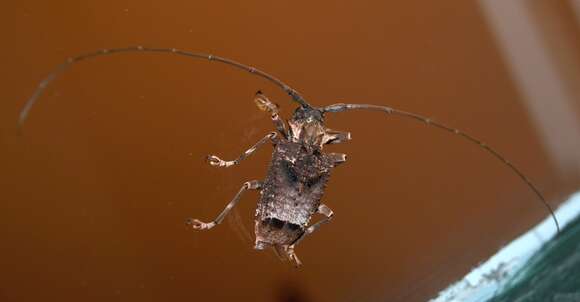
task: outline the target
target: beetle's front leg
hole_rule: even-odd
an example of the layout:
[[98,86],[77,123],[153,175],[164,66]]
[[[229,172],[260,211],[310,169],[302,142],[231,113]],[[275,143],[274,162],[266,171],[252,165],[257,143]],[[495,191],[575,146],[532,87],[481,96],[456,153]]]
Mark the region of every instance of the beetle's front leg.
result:
[[199,230],[205,230],[210,229],[217,225],[221,223],[225,217],[235,206],[239,201],[243,192],[247,190],[254,190],[261,189],[262,185],[262,182],[256,180],[250,181],[245,183],[234,197],[227,205],[223,211],[211,222],[207,223],[201,221],[197,219],[189,218],[185,221],[187,225],[191,225],[194,229]]
[[254,153],[255,151],[269,140],[273,140],[277,135],[275,132],[271,132],[259,141],[256,144],[246,151],[236,159],[231,161],[225,161],[214,155],[209,155],[207,159],[208,159],[210,165],[214,166],[223,167],[229,167],[240,163],[244,159]]
[[284,121],[280,118],[279,113],[278,106],[272,102],[260,91],[258,91],[255,96],[254,100],[256,104],[260,110],[269,112],[271,114],[271,118],[276,128],[284,138],[288,138],[288,135]]
[[332,130],[330,129],[326,129],[323,138],[323,144],[335,144],[345,142],[351,140],[351,136],[350,132],[345,132]]

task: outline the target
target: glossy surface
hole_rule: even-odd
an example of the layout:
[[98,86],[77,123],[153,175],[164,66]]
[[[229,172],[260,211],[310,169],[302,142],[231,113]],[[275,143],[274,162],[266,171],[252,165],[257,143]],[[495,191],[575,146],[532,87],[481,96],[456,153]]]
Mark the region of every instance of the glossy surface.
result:
[[[496,148],[531,177],[553,206],[578,187],[579,174],[572,168],[565,173],[555,164],[527,111],[525,95],[520,90],[477,2],[456,0],[443,2],[409,1],[395,3],[335,1],[330,2],[202,1],[37,1],[5,3],[0,24],[3,64],[0,110],[0,237],[0,297],[2,301],[56,300],[61,301],[235,301],[425,301],[548,214],[520,180],[491,156],[453,136],[415,122],[368,112],[340,113],[326,119],[327,127],[353,133],[351,142],[330,146],[327,151],[349,154],[348,162],[336,168],[323,200],[335,213],[334,219],[300,245],[301,270],[280,262],[271,251],[253,251],[253,239],[237,228],[240,222],[251,230],[257,194],[249,192],[242,199],[235,214],[223,224],[207,232],[195,232],[184,227],[187,216],[208,220],[218,214],[246,180],[264,178],[271,153],[267,146],[235,168],[222,169],[210,166],[203,160],[209,153],[232,160],[274,128],[268,116],[254,105],[253,96],[258,89],[280,105],[282,117],[288,118],[295,107],[277,87],[244,72],[206,62],[153,54],[125,54],[79,63],[52,84],[32,112],[21,137],[16,134],[17,113],[43,76],[69,56],[104,48],[142,45],[208,52],[259,67],[290,84],[315,105],[349,102],[377,103],[425,115],[471,133]],[[577,35],[576,17],[567,14],[565,26]],[[562,135],[571,129],[556,128],[552,135]],[[553,36],[556,42],[579,40]],[[550,107],[555,98],[548,94],[545,105]],[[566,83],[577,83],[573,74]]]

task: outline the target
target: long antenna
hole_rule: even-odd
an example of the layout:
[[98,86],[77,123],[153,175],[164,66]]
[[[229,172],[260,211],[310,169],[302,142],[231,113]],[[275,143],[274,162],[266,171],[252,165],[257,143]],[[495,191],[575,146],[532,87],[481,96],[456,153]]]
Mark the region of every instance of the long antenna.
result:
[[30,98],[28,99],[20,113],[18,123],[21,128],[28,116],[31,109],[47,86],[60,74],[66,70],[72,65],[80,61],[106,55],[110,55],[119,53],[134,52],[147,52],[166,53],[195,58],[205,59],[222,63],[244,70],[266,79],[280,87],[286,93],[291,96],[294,101],[298,103],[303,107],[311,108],[310,104],[295,90],[280,80],[275,77],[256,68],[245,65],[229,59],[209,54],[188,52],[173,48],[149,48],[141,46],[120,48],[108,49],[103,49],[90,53],[84,54],[69,58],[63,63],[59,65],[47,76],[42,80]]
[[349,110],[365,110],[380,111],[389,114],[401,116],[406,118],[410,118],[460,136],[469,141],[476,144],[491,154],[510,168],[514,173],[518,175],[520,179],[526,183],[548,210],[555,223],[558,235],[560,232],[560,228],[559,223],[551,207],[537,188],[520,170],[497,151],[480,140],[464,132],[454,128],[449,127],[433,120],[417,114],[399,110],[384,106],[365,104],[349,104],[339,103],[320,108],[324,112],[341,112]]

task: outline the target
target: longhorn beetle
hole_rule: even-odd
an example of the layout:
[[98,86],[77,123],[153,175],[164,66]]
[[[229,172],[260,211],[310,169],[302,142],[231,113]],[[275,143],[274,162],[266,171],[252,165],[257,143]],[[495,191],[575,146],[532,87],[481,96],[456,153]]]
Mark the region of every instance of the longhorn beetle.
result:
[[[189,52],[176,49],[162,48],[148,48],[139,46],[133,47],[100,50],[95,52],[69,58],[41,81],[38,87],[27,101],[19,115],[19,128],[22,127],[31,109],[50,82],[72,65],[80,61],[101,56],[130,52],[142,52],[165,53],[223,63],[262,77],[278,86],[292,98],[299,106],[294,112],[292,118],[285,123],[278,114],[278,107],[258,90],[254,100],[258,108],[269,113],[277,131],[268,134],[235,160],[225,161],[214,155],[208,156],[209,165],[220,167],[230,167],[238,164],[269,141],[275,146],[265,181],[254,180],[245,182],[234,197],[214,220],[208,223],[189,218],[186,223],[196,230],[208,230],[221,223],[225,217],[239,201],[243,193],[248,190],[259,190],[261,196],[257,206],[255,217],[255,249],[260,250],[271,247],[284,259],[292,261],[298,267],[301,263],[294,251],[296,245],[307,236],[332,219],[333,211],[321,201],[331,170],[347,160],[345,154],[323,152],[324,145],[344,142],[352,139],[349,132],[335,131],[325,127],[324,118],[326,114],[355,110],[370,110],[415,120],[459,136],[464,139],[481,147],[507,166],[531,189],[545,206],[554,220],[558,234],[561,230],[553,211],[540,192],[526,176],[501,154],[478,139],[461,131],[417,114],[379,105],[339,103],[322,107],[316,107],[307,102],[298,92],[280,80],[260,70],[229,59],[207,54]],[[317,213],[325,216],[319,222],[309,225],[310,218]]]

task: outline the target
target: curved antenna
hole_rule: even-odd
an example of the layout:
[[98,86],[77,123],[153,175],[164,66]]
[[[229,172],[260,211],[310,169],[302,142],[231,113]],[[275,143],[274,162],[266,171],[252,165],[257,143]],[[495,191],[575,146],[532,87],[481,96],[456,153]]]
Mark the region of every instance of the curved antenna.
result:
[[134,52],[147,52],[166,53],[195,58],[206,59],[210,61],[215,61],[229,65],[249,72],[266,79],[280,87],[286,93],[291,96],[294,101],[298,103],[303,107],[311,108],[304,98],[295,90],[280,80],[275,77],[256,68],[245,65],[229,59],[209,54],[188,52],[173,48],[149,48],[141,46],[109,49],[103,49],[90,53],[84,54],[69,58],[63,63],[59,65],[47,76],[42,80],[30,98],[28,99],[20,113],[18,123],[20,128],[27,118],[31,109],[47,86],[60,74],[66,70],[72,65],[80,61],[105,55],[110,55],[119,53]]
[[560,228],[559,223],[551,207],[537,188],[518,168],[494,149],[473,136],[459,130],[434,121],[423,116],[417,114],[399,110],[384,106],[365,104],[350,104],[338,103],[321,108],[322,112],[341,112],[349,110],[368,110],[385,112],[385,113],[413,119],[460,136],[469,141],[478,145],[509,167],[514,173],[518,175],[520,179],[526,183],[548,210],[555,223],[558,235],[560,232]]

